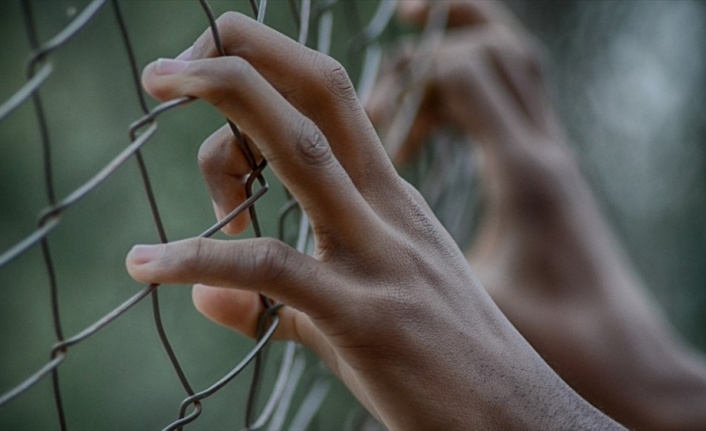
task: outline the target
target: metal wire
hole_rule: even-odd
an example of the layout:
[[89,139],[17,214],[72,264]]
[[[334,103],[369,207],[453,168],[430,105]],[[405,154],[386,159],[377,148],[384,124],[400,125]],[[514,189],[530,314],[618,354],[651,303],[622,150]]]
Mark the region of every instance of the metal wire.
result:
[[[277,379],[260,413],[256,415],[265,359],[263,352],[279,323],[278,311],[282,306],[263,296],[264,311],[260,318],[256,344],[231,370],[206,389],[196,391],[192,386],[169,340],[162,323],[157,284],[146,286],[115,308],[73,335],[65,336],[59,298],[60,287],[51,250],[51,235],[60,224],[67,210],[94,193],[99,186],[123,167],[133,157],[138,165],[144,191],[160,241],[166,243],[168,239],[161,214],[155,198],[147,162],[140,151],[157,133],[159,116],[182,107],[193,99],[186,97],[163,103],[149,109],[140,85],[139,72],[128,28],[117,0],[110,0],[114,23],[119,29],[137,99],[143,115],[128,127],[129,141],[125,147],[89,179],[63,197],[58,196],[53,171],[51,132],[42,98],[42,87],[50,80],[55,67],[51,60],[52,56],[97,17],[108,13],[104,7],[109,0],[92,0],[60,32],[41,43],[31,1],[20,1],[31,50],[25,83],[0,105],[0,122],[11,117],[16,110],[28,102],[32,104],[41,140],[43,171],[47,208],[40,213],[37,228],[15,244],[0,253],[0,270],[31,249],[41,248],[43,264],[49,280],[49,294],[56,342],[50,350],[50,360],[12,389],[2,389],[0,396],[0,409],[30,391],[36,385],[51,375],[54,402],[61,430],[69,429],[66,409],[62,400],[62,387],[59,370],[72,348],[90,338],[123,316],[137,304],[151,297],[155,327],[172,368],[186,395],[180,406],[176,420],[164,427],[169,430],[179,429],[197,419],[204,408],[204,401],[227,385],[254,361],[255,369],[246,410],[246,429],[259,429],[269,425],[270,429],[278,429],[284,426],[306,363],[301,349],[290,343],[285,346]],[[262,235],[255,204],[268,192],[269,186],[263,174],[267,165],[266,160],[256,161],[246,137],[229,121],[236,142],[252,170],[245,185],[246,200],[233,211],[203,232],[200,237],[210,237],[243,212],[249,212],[255,236]],[[317,28],[317,48],[326,54],[331,46],[335,1],[289,0],[282,8],[288,10],[295,22],[300,43],[308,44],[310,28]],[[284,205],[279,215],[280,239],[287,240],[287,224],[296,226],[293,242],[299,251],[305,252],[311,250],[310,231],[307,217],[293,199]],[[293,423],[306,427],[321,405],[329,386],[328,376],[319,370],[312,381],[311,389],[294,415]],[[392,16],[394,0],[381,0],[378,11],[369,25],[354,36],[357,51],[379,48],[376,41]],[[206,0],[199,0],[219,55],[227,55],[223,47],[214,15]],[[377,68],[375,57],[366,58],[362,63],[364,80],[362,85],[368,88]],[[264,22],[268,8],[266,0],[249,0],[257,21]],[[346,0],[342,7],[351,7]]]

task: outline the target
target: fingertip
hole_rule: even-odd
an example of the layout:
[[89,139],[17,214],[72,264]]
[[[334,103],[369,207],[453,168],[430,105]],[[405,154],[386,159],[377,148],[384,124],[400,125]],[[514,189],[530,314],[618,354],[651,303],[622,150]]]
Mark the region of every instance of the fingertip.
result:
[[[240,234],[248,227],[250,219],[248,211],[245,211],[237,216],[227,224],[222,227],[221,230],[225,235],[234,236]],[[214,201],[212,201],[215,215],[217,220],[220,221],[229,215],[229,212],[224,211],[221,205]]]
[[135,245],[130,251],[128,255],[129,258],[133,264],[139,265],[151,262],[152,261],[158,259],[163,252],[164,248],[162,245]]
[[141,83],[146,92],[159,101],[164,101],[174,99],[180,95],[175,93],[177,91],[173,84],[174,82],[170,78],[186,70],[190,63],[187,61],[164,59],[161,58],[147,65],[143,70],[141,77]]
[[141,77],[141,82],[143,87],[148,94],[158,100],[164,100],[159,91],[159,86],[157,85],[158,77],[155,71],[157,61],[148,64],[143,70]]
[[223,227],[222,230],[223,233],[229,236],[236,236],[242,233],[246,229],[247,225],[247,221],[243,221],[238,217]]
[[211,308],[212,300],[215,291],[213,287],[202,284],[193,284],[192,293],[192,301],[196,309],[202,314],[209,317]]
[[131,276],[138,281],[145,283],[151,282],[148,277],[150,264],[158,260],[164,252],[164,247],[161,245],[135,245],[128,253],[126,257],[126,268]]

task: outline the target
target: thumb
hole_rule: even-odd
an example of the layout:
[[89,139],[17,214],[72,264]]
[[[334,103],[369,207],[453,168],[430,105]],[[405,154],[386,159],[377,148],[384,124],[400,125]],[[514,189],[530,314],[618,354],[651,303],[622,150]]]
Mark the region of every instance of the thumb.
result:
[[143,283],[202,284],[261,292],[280,302],[287,304],[309,314],[331,306],[336,297],[330,291],[331,282],[325,282],[327,272],[320,262],[309,256],[298,252],[281,241],[267,238],[227,241],[199,238],[193,238],[160,245],[136,245],[128,254],[126,260],[127,270],[133,278]]

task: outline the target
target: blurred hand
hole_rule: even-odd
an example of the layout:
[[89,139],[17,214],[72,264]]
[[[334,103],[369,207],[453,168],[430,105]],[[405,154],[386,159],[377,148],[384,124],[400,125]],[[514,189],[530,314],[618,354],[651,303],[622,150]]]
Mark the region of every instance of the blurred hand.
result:
[[[477,138],[482,142],[497,146],[528,139],[549,141],[562,138],[542,82],[540,48],[505,11],[492,2],[453,1],[432,3],[441,13],[448,12],[448,28],[440,46],[425,47],[410,39],[405,40],[389,55],[376,88],[365,107],[375,124],[382,128],[384,137],[398,110],[401,96],[411,90],[425,93],[411,132],[391,156],[397,163],[404,163],[419,150],[425,139],[437,127],[452,126]],[[423,26],[432,12],[426,1],[402,1],[398,6],[401,20]],[[416,79],[420,68],[427,69]]]
[[[464,257],[417,192],[397,175],[356,97],[348,76],[337,62],[243,16],[229,13],[217,20],[227,57],[217,57],[209,30],[178,60],[159,60],[147,66],[142,76],[146,91],[161,101],[189,95],[207,100],[238,125],[254,145],[256,156],[267,159],[272,169],[299,202],[311,221],[317,249],[311,258],[272,238],[225,241],[193,239],[155,246],[135,246],[126,259],[131,276],[145,283],[199,283],[194,289],[194,301],[198,309],[216,321],[253,337],[258,316],[264,309],[256,294],[261,291],[284,305],[277,337],[301,342],[318,354],[368,409],[390,428],[420,429],[617,427],[567,387],[511,326],[474,277]],[[226,129],[220,130],[205,142],[199,158],[219,215],[227,213],[243,200],[242,181],[250,171]],[[230,225],[228,233],[236,233],[246,224],[242,219]]]
[[[385,137],[400,122],[393,122],[412,69],[431,61],[431,66],[410,91],[424,91],[421,108],[403,145],[393,145],[393,159],[402,164],[415,155],[436,127],[453,127],[467,134],[482,156],[483,211],[476,239],[465,255],[499,308],[557,372],[583,396],[629,427],[668,429],[693,429],[706,427],[706,416],[698,406],[706,404],[706,367],[684,348],[652,304],[606,225],[596,203],[569,150],[559,124],[549,102],[542,75],[541,49],[498,4],[490,1],[457,1],[449,3],[448,32],[433,52],[425,52],[422,45],[409,40],[401,44],[391,58],[366,109]],[[439,2],[402,1],[398,12],[403,20],[422,26]]]

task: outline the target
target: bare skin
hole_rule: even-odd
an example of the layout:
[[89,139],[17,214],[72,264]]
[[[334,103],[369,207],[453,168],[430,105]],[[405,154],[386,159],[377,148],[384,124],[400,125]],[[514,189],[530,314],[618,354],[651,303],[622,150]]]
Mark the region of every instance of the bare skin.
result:
[[[706,429],[706,363],[680,341],[657,310],[609,230],[571,152],[547,97],[542,80],[539,48],[515,21],[494,2],[460,2],[452,4],[449,20],[451,28],[434,56],[434,66],[425,81],[427,95],[408,139],[392,157],[401,164],[415,154],[430,133],[440,126],[452,126],[468,135],[485,157],[482,175],[484,209],[476,242],[466,251],[468,261],[500,309],[555,370],[586,399],[628,427],[643,429]],[[384,129],[395,109],[393,96],[399,92],[401,63],[415,62],[415,47],[406,45],[399,56],[399,64],[382,77],[368,108],[374,120]],[[430,6],[425,2],[404,1],[400,6],[401,19],[420,24],[425,21]]]
[[[240,14],[226,14],[217,21],[228,57],[216,58],[209,30],[178,60],[159,60],[145,67],[142,83],[148,92],[161,101],[188,95],[208,101],[239,126],[301,204],[311,220],[317,248],[313,257],[307,256],[274,239],[220,240],[191,239],[158,246],[135,246],[126,259],[131,276],[145,283],[196,283],[193,300],[199,310],[220,323],[252,336],[262,306],[256,292],[263,292],[286,305],[280,313],[282,323],[276,336],[301,342],[318,354],[380,422],[392,429],[620,429],[619,425],[590,405],[559,378],[506,319],[474,275],[463,254],[440,225],[419,194],[396,174],[344,71],[336,61],[308,49]],[[199,158],[219,215],[227,212],[242,201],[242,179],[250,170],[224,128],[213,135],[204,145]],[[242,218],[229,225],[229,233],[239,232],[248,221]]]

